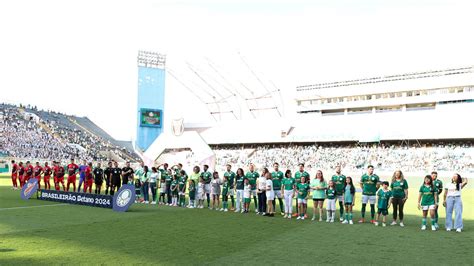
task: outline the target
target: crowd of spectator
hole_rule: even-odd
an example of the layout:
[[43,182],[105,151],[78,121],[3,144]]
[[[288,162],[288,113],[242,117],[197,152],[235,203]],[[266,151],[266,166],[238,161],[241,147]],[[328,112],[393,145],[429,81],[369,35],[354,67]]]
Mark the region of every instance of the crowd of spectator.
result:
[[362,145],[358,144],[325,144],[299,145],[295,144],[246,146],[236,147],[214,147],[217,159],[216,165],[224,165],[228,163],[239,167],[246,166],[251,162],[260,167],[269,167],[276,161],[285,169],[296,169],[298,164],[302,162],[314,169],[331,169],[340,164],[346,171],[354,171],[364,168],[369,165],[373,165],[382,170],[402,169],[406,171],[428,171],[432,170],[474,172],[474,147],[471,142],[440,144],[418,143],[412,145],[382,143]]
[[109,160],[118,158],[112,158],[112,154],[124,161],[131,160],[137,160],[138,156],[132,152],[123,147],[119,147],[106,140],[83,129],[71,121],[67,115],[55,112],[38,110],[36,107],[26,106],[17,106],[6,104],[1,104],[0,115],[0,152],[12,157],[51,160],[62,160],[71,158],[84,159],[90,161],[96,161]]

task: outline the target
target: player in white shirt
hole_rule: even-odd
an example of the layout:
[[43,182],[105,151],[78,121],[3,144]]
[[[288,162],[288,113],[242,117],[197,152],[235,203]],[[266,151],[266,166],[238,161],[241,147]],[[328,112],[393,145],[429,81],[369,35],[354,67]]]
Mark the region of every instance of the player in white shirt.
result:
[[242,213],[247,213],[249,212],[249,208],[251,197],[252,188],[250,184],[249,185],[249,181],[246,177],[244,180],[244,188],[243,192],[244,202],[244,207],[242,211]]
[[273,186],[272,178],[270,172],[266,172],[265,175],[266,180],[265,185],[266,192],[267,208],[267,215],[270,217],[274,217],[273,200],[274,202],[275,196]]

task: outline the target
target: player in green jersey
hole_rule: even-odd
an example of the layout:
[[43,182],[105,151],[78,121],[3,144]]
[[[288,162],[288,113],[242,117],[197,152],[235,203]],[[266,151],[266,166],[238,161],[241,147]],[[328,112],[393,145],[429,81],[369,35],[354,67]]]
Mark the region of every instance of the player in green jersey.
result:
[[309,185],[306,181],[306,177],[302,176],[300,180],[302,181],[297,185],[297,191],[298,209],[299,213],[298,214],[298,219],[304,220],[306,215],[306,211],[307,199],[310,189]]
[[196,189],[196,183],[194,179],[189,179],[188,182],[188,189],[189,203],[187,207],[190,208],[195,208]]
[[172,201],[172,194],[170,188],[172,177],[170,172],[168,168],[168,164],[167,163],[163,163],[165,164],[162,164],[157,167],[161,173],[162,178],[164,178],[166,187],[167,205],[171,205]]
[[[301,163],[298,165],[300,170],[295,173],[295,177],[296,187],[300,182],[301,184],[301,180],[304,176],[305,179],[305,182],[309,184],[310,177],[309,173],[304,170],[305,165],[302,163]],[[307,218],[306,211],[306,209],[304,211],[305,214],[305,218]],[[298,216],[298,214],[293,214],[293,218],[294,217]],[[306,208],[306,204],[305,203],[305,208]],[[297,205],[298,207],[298,203],[297,201]]]
[[438,206],[438,198],[437,189],[434,187],[433,182],[431,175],[426,175],[424,179],[424,184],[420,187],[419,191],[418,204],[418,208],[422,210],[423,214],[422,225],[421,230],[426,230],[427,217],[428,211],[430,212],[431,222],[433,231],[436,231],[437,229],[435,225],[435,211]]
[[362,190],[362,201],[361,218],[358,223],[365,223],[365,215],[366,207],[367,203],[370,203],[371,213],[371,223],[375,222],[374,217],[375,219],[375,207],[376,193],[380,186],[380,180],[378,176],[374,172],[374,167],[370,164],[367,169],[367,173],[362,176],[360,182],[360,186]]
[[[443,187],[443,183],[442,181],[438,179],[438,173],[435,171],[434,170],[431,174],[432,179],[433,181],[433,185],[437,191],[438,196],[439,195],[442,195]],[[435,226],[437,230],[439,228],[438,221],[438,208],[436,208],[435,211]]]
[[276,200],[278,197],[278,200],[281,212],[281,215],[284,215],[283,194],[281,188],[281,186],[284,175],[279,169],[279,165],[278,163],[274,163],[274,170],[271,174],[272,178],[273,188],[275,196],[275,198],[273,201],[273,209],[275,212],[276,206]]
[[173,175],[173,180],[171,181],[170,188],[172,195],[172,202],[170,206],[177,206],[178,192],[178,177],[177,175]]
[[235,186],[235,182],[236,174],[232,171],[231,170],[232,166],[229,164],[227,164],[226,167],[226,172],[224,173],[224,177],[228,177],[227,178],[229,185],[228,196],[230,196],[231,202],[231,211],[235,209],[234,190]]
[[208,165],[204,165],[203,168],[203,172],[201,173],[201,177],[203,178],[205,186],[204,187],[205,192],[207,201],[208,208],[210,209],[210,198],[211,186],[212,174],[209,170],[208,172],[209,167]]
[[250,184],[252,189],[251,194],[252,194],[255,208],[255,212],[258,213],[258,209],[256,181],[259,176],[260,176],[256,170],[255,172],[255,168],[254,164],[251,163],[249,166],[249,172],[246,173],[245,178],[249,180],[249,184]]
[[352,211],[355,204],[355,189],[352,178],[349,175],[346,179],[343,196],[344,203],[345,209],[345,218],[342,223],[345,224],[353,224],[353,215]]
[[183,207],[185,207],[185,196],[187,180],[186,174],[184,170],[180,170],[178,178],[179,187],[178,188],[178,193],[179,199],[178,206]]
[[377,205],[378,209],[377,214],[377,220],[374,224],[378,227],[380,215],[382,215],[383,216],[382,221],[382,226],[385,227],[386,225],[386,217],[388,214],[388,209],[390,208],[392,197],[392,193],[393,192],[388,189],[389,183],[388,181],[384,181],[383,183],[382,181],[382,188],[378,190],[376,198]]
[[227,212],[228,210],[228,200],[230,189],[230,183],[228,179],[228,176],[224,175],[222,183],[222,193],[221,191],[222,199],[222,203],[223,205],[221,209],[219,210],[222,211]]
[[336,194],[336,198],[339,204],[340,221],[342,222],[344,220],[343,217],[344,211],[343,196],[342,196],[344,191],[346,176],[342,174],[341,173],[341,166],[337,165],[335,171],[337,172],[332,176],[331,180],[335,183]]

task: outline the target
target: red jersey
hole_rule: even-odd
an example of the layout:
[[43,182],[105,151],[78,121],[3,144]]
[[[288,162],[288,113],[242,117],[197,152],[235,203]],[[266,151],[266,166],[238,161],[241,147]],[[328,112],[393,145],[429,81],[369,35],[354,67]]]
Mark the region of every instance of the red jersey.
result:
[[12,174],[14,175],[18,174],[18,172],[19,168],[17,164],[16,163],[12,165]]
[[43,168],[40,166],[35,166],[33,170],[34,174],[35,178],[36,177],[40,176],[42,171],[43,171]]
[[23,176],[25,171],[25,167],[21,166],[18,166],[18,172],[20,176]]
[[25,168],[25,176],[27,177],[31,177],[33,173],[33,167],[34,166],[30,165],[26,167]]
[[93,178],[92,174],[92,170],[88,165],[85,170],[85,178],[88,180]]
[[64,167],[63,167],[59,165],[60,166],[56,166],[55,171],[55,176],[59,178],[65,177],[64,176],[65,172]]
[[44,175],[45,177],[49,177],[51,175],[51,171],[52,171],[51,167],[47,166],[45,166],[44,168],[43,166]]
[[78,165],[74,164],[69,164],[67,168],[68,168],[68,174],[69,176],[73,176],[76,175],[77,170],[79,169]]

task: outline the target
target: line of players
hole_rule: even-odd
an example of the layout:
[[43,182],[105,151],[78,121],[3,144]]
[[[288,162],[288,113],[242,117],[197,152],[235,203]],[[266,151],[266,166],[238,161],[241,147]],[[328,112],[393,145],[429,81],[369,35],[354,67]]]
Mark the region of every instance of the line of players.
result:
[[[82,165],[77,165],[73,158],[65,168],[60,162],[53,161],[51,167],[46,161],[42,167],[38,161],[34,166],[28,160],[24,165],[22,161],[17,164],[14,160],[11,161],[12,165],[12,171],[11,175],[12,183],[12,189],[16,190],[23,187],[31,178],[37,179],[40,190],[42,181],[45,189],[51,190],[51,177],[53,180],[55,190],[60,190],[62,185],[62,190],[69,191],[71,187],[73,192],[87,192],[92,193],[92,187],[95,183],[95,194],[101,194],[101,188],[105,182],[106,187],[105,194],[114,195],[114,192],[120,188],[122,184],[133,183],[133,171],[128,161],[123,168],[118,167],[118,163],[114,161],[108,162],[108,167],[102,170],[100,162],[94,169],[91,162],[83,161]],[[76,190],[76,183],[79,174],[79,183]],[[65,183],[66,172],[67,173],[66,184]]]
[[[99,162],[95,168],[85,161],[79,167],[72,158],[66,169],[58,162],[53,161],[53,167],[49,166],[47,162],[42,167],[37,161],[33,167],[28,160],[25,167],[21,161],[18,165],[12,160],[12,177],[13,189],[18,189],[17,179],[19,179],[21,188],[30,178],[37,178],[40,189],[42,174],[45,188],[50,189],[50,177],[54,178],[55,189],[59,190],[61,184],[64,191],[69,191],[71,184],[75,192],[77,174],[79,174],[79,185],[76,192],[81,191],[81,185],[84,184],[83,192],[92,193],[92,186],[95,182],[95,193],[100,194],[104,181],[106,186],[105,194],[113,195],[123,184],[135,184],[138,197],[137,202],[156,204],[157,189],[160,188],[160,203],[175,206],[186,206],[186,188],[188,189],[189,207],[203,207],[204,200],[207,199],[207,208],[218,209],[221,195],[223,204],[221,210],[227,211],[229,196],[232,204],[231,210],[238,212],[248,212],[252,197],[255,205],[255,213],[274,217],[276,201],[278,199],[282,214],[286,219],[297,216],[300,220],[307,218],[307,199],[312,191],[314,207],[313,220],[315,219],[317,208],[321,219],[324,199],[328,199],[327,212],[327,222],[333,222],[336,210],[335,202],[339,202],[340,221],[352,224],[352,208],[355,203],[355,189],[352,179],[341,174],[341,168],[336,166],[336,172],[327,184],[324,180],[322,172],[318,170],[315,178],[311,181],[309,173],[304,170],[304,164],[299,164],[299,170],[293,175],[289,169],[284,173],[280,171],[278,163],[274,163],[274,170],[271,174],[266,167],[261,175],[256,171],[253,164],[249,164],[249,170],[246,174],[240,167],[235,174],[229,164],[221,181],[218,171],[211,173],[205,164],[202,173],[198,165],[194,167],[189,179],[181,163],[170,168],[167,163],[152,168],[151,172],[142,162],[136,172],[131,168],[129,162],[121,169],[116,161],[108,162],[108,168],[102,169]],[[366,205],[370,204],[371,223],[378,224],[375,220],[375,207],[376,201],[378,206],[377,220],[383,215],[383,226],[390,204],[394,205],[394,225],[398,206],[400,217],[400,225],[403,226],[403,206],[408,198],[408,184],[400,170],[395,171],[392,179],[391,190],[388,189],[389,183],[380,181],[379,177],[374,173],[374,167],[370,165],[360,181],[362,193],[361,223],[365,222]],[[423,228],[425,228],[428,211],[431,217],[433,230],[438,229],[438,208],[439,196],[443,189],[443,184],[437,177],[437,173],[433,171],[431,175],[426,176],[419,192],[419,208],[423,210]],[[296,198],[297,214],[293,213],[293,198]],[[65,170],[67,170],[67,185],[64,184]],[[463,181],[458,174],[464,188],[468,180]],[[153,199],[149,200],[151,190]],[[209,202],[212,196],[212,208]],[[234,195],[237,199],[236,205]]]

